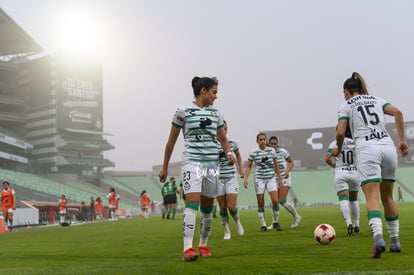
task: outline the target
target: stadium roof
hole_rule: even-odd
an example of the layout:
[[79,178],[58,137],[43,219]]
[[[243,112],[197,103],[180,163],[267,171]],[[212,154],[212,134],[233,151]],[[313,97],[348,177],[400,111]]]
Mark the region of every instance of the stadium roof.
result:
[[14,55],[19,54],[24,54],[39,53],[43,51],[40,45],[31,38],[21,27],[17,25],[15,21],[12,19],[0,8],[0,56]]

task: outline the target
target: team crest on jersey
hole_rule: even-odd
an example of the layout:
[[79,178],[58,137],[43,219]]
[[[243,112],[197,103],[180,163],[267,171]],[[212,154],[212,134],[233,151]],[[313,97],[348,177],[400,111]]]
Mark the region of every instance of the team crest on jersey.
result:
[[191,186],[189,182],[188,181],[184,181],[183,183],[183,187],[185,191],[186,191],[190,190]]
[[217,116],[218,115],[217,110],[211,110],[211,114],[214,116]]

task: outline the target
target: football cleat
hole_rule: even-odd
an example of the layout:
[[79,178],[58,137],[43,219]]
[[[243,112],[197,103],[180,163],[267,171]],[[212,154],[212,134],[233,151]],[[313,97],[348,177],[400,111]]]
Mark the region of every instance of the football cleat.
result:
[[199,248],[200,256],[205,257],[211,257],[212,255],[210,249],[206,246],[200,246]]
[[354,228],[354,232],[357,233],[361,232],[360,231],[360,227],[359,226],[355,226]]
[[375,244],[370,255],[371,258],[380,258],[382,253],[386,250],[385,241],[383,239],[379,239]]
[[354,228],[352,224],[349,224],[347,228],[347,236],[352,236],[353,234]]
[[282,229],[278,223],[273,223],[273,228],[277,230],[278,231],[282,231]]
[[401,252],[401,247],[400,242],[396,241],[398,242],[396,242],[390,244],[390,248],[389,251],[392,252]]
[[193,248],[190,248],[186,250],[183,253],[183,255],[182,260],[187,262],[191,261],[195,261],[198,258],[199,254],[195,252]]
[[229,228],[228,225],[223,226],[224,228],[224,239],[226,240],[231,239],[231,233]]
[[241,223],[240,222],[239,220],[236,224],[238,236],[239,235],[241,236],[244,235],[244,229]]
[[298,215],[296,216],[295,216],[293,224],[292,223],[291,228],[296,228],[299,224],[301,221],[302,217]]
[[259,230],[260,232],[264,232],[267,231],[267,227],[265,226],[261,226]]

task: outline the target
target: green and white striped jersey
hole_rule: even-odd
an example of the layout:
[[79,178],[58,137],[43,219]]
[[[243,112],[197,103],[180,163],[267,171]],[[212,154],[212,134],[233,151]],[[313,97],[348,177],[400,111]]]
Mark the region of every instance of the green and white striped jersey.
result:
[[276,173],[274,165],[274,159],[277,159],[276,153],[274,149],[274,148],[266,146],[264,150],[262,150],[258,147],[252,150],[248,157],[248,160],[255,162],[256,166],[255,177],[258,179],[269,179],[275,176]]
[[287,166],[288,162],[286,161],[290,158],[290,154],[286,149],[282,148],[278,148],[276,151],[277,159],[280,172],[282,178],[284,178],[286,174]]
[[[236,172],[237,174],[237,167],[235,163],[230,165],[227,159],[227,155],[224,151],[220,144],[218,144],[219,152],[219,156],[220,174],[220,178],[225,178],[232,177]],[[238,144],[233,140],[229,138],[228,139],[229,143],[231,152],[235,152],[239,150]]]
[[197,106],[194,103],[188,107],[186,107],[177,109],[172,121],[172,125],[179,128],[182,128],[184,137],[185,149],[183,153],[183,161],[187,160],[197,162],[218,162],[218,143],[216,139],[217,133],[217,129],[224,127],[223,117],[217,109],[212,106],[201,108]]

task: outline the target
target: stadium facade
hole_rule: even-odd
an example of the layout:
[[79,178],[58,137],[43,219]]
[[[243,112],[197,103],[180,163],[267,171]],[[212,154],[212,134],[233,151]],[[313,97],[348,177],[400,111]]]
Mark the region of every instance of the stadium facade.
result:
[[42,48],[9,17],[4,11],[0,9],[0,167],[44,174],[58,173],[69,174],[74,174],[83,179],[99,179],[105,167],[113,167],[114,163],[104,157],[104,152],[115,148],[105,138],[108,134],[103,131],[102,88],[102,70],[100,65],[85,59],[74,61],[64,57],[60,57],[44,53]]

